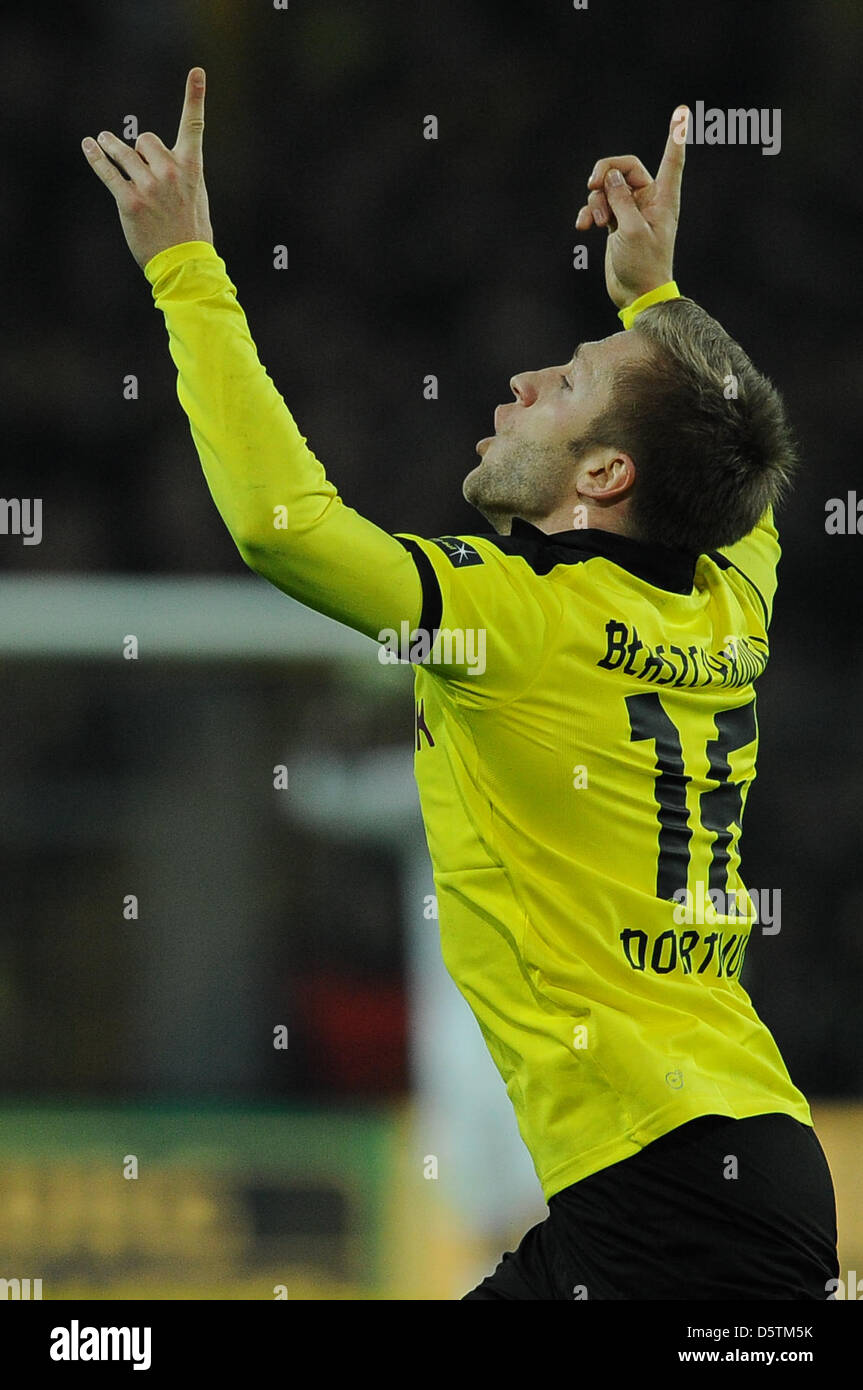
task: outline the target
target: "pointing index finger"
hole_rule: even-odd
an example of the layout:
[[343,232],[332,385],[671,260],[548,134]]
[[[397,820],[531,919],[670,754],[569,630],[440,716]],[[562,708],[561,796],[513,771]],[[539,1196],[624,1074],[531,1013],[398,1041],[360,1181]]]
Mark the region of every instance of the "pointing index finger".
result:
[[691,114],[686,105],[679,105],[673,113],[663,156],[657,175],[656,184],[661,195],[668,202],[675,212],[679,212],[681,186],[685,157],[687,129]]
[[179,125],[174,152],[178,158],[201,159],[204,121],[205,75],[203,68],[198,67],[191,69],[187,77],[184,103]]

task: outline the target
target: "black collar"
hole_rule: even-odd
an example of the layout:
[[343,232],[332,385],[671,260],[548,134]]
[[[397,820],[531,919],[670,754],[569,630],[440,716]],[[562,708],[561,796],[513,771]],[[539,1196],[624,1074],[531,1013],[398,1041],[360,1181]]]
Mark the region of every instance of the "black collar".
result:
[[514,517],[510,537],[493,536],[489,538],[509,553],[522,554],[538,572],[546,573],[557,563],[576,563],[594,556],[602,556],[653,586],[678,593],[688,594],[692,591],[697,557],[691,553],[645,543],[617,533],[595,528],[578,529],[548,534],[521,518]]

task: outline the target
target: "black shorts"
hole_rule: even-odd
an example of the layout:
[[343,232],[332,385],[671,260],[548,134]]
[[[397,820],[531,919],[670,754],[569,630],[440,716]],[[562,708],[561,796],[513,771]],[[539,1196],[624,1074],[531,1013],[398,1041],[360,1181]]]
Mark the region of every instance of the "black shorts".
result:
[[506,1253],[496,1270],[463,1299],[620,1300],[828,1300],[839,1272],[834,1191],[827,1161],[813,1129],[782,1113],[739,1119],[711,1115],[685,1123],[632,1156],[570,1186],[549,1199],[549,1216],[526,1234],[516,1251]]

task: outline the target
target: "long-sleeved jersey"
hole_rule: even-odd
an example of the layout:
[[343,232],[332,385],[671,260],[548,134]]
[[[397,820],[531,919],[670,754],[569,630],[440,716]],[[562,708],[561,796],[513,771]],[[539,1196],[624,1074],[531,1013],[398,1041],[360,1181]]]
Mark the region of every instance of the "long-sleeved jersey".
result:
[[757,747],[754,682],[765,667],[779,548],[771,514],[736,546],[694,558],[594,528],[549,535],[517,519],[509,536],[481,534],[432,538],[388,534],[344,504],[262,366],[223,262],[209,244],[191,241],[159,253],[144,269],[168,329],[179,392],[212,496],[245,561],[285,593],[361,631],[415,665],[415,769],[434,873],[444,962],[472,1009],[504,1082],[546,1198],[700,1115],[783,1112],[811,1125],[810,1109],[738,978],[756,909],[739,876],[739,838]]

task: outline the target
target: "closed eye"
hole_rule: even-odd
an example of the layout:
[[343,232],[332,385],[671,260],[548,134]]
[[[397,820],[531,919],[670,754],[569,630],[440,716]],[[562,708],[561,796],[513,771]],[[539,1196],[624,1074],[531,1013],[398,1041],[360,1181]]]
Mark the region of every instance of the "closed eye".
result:
[[567,378],[563,375],[561,375],[560,380],[562,384],[566,389],[571,390],[573,389],[571,384]]

